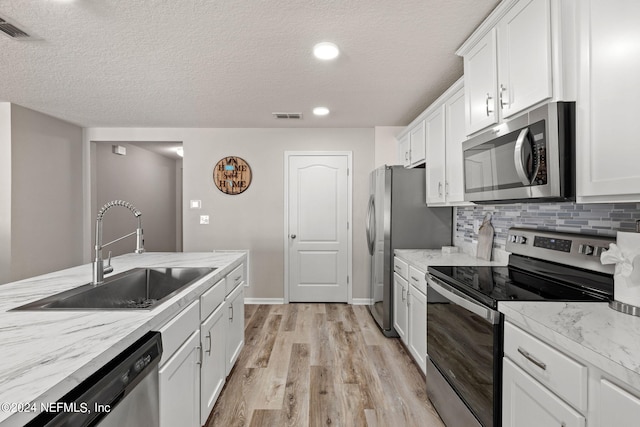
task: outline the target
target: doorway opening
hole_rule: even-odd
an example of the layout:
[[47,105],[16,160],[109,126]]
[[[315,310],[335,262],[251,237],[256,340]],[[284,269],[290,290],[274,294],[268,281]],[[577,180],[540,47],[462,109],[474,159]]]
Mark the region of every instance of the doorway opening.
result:
[[[95,218],[100,207],[112,200],[124,200],[129,202],[142,212],[142,222],[146,250],[156,252],[181,252],[183,247],[182,242],[182,158],[177,149],[182,148],[182,142],[139,142],[127,142],[91,141],[92,180],[91,199],[91,219]],[[103,241],[108,242],[128,233],[136,227],[134,217],[124,209],[112,209],[105,216],[103,232]],[[108,248],[114,256],[132,252],[133,244],[129,238],[115,243]]]

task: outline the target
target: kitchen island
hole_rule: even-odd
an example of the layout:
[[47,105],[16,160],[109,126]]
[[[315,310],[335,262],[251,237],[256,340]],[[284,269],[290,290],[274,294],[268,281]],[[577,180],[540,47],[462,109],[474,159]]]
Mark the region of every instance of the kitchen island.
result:
[[[199,299],[202,293],[243,263],[246,258],[246,251],[226,251],[201,253],[156,253],[128,254],[112,259],[115,274],[139,267],[210,267],[215,269],[152,310],[126,310],[8,311],[22,305],[89,283],[92,276],[92,265],[88,264],[0,286],[0,391],[0,404],[47,403],[56,401],[149,331],[157,330],[191,303]],[[6,404],[0,410],[0,426],[21,426],[38,413],[5,411]]]

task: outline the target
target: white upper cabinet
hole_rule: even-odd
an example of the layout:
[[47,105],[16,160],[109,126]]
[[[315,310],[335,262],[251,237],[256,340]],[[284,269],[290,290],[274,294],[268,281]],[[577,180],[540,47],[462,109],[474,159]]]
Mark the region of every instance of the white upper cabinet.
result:
[[423,119],[416,119],[402,132],[397,136],[398,146],[398,152],[400,157],[399,162],[405,167],[410,168],[421,165],[425,163],[425,123]]
[[640,97],[640,85],[638,81],[640,73],[640,3],[636,0],[614,0],[610,1],[580,0],[578,5],[579,41],[578,104],[576,121],[577,129],[576,162],[577,176],[576,189],[578,202],[612,202],[619,201],[640,202],[640,169],[637,162],[640,157],[640,146],[638,142],[640,106],[637,101]]
[[426,203],[430,206],[452,206],[470,203],[464,202],[463,183],[463,176],[462,143],[466,140],[465,123],[465,103],[463,79],[461,79],[453,85],[433,104],[428,108],[429,114],[425,119],[426,127]]
[[446,203],[445,188],[445,118],[444,105],[437,107],[425,120],[426,124],[428,162],[426,168],[426,201],[427,205],[440,204]]
[[445,128],[446,142],[445,147],[446,169],[445,173],[446,179],[445,191],[447,202],[451,204],[470,204],[464,201],[464,182],[463,159],[462,143],[466,140],[465,123],[465,97],[464,88],[459,88],[445,103]]
[[403,137],[398,140],[398,155],[399,159],[398,164],[402,164],[405,167],[409,167],[411,162],[410,157],[409,133],[405,133]]
[[466,133],[471,134],[498,122],[496,97],[497,87],[496,35],[496,31],[494,27],[475,45],[464,56],[466,119]]
[[575,68],[574,25],[574,0],[504,0],[463,45],[456,53],[464,58],[466,132],[470,135],[526,110],[546,100],[575,100],[575,79],[570,72]]
[[497,26],[498,60],[498,101],[502,117],[508,117],[552,96],[551,58],[550,0],[521,0],[501,19]]

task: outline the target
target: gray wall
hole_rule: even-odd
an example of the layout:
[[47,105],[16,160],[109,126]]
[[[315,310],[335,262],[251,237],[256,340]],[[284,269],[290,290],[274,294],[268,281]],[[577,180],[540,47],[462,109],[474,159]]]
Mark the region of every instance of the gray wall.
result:
[[9,282],[11,277],[11,174],[11,104],[7,102],[1,102],[0,105],[0,284]]
[[[126,148],[126,155],[114,154],[112,148],[116,143],[100,142],[91,144],[95,154],[95,204],[93,208],[92,219],[96,217],[97,210],[111,200],[124,200],[131,203],[142,212],[142,222],[145,239],[145,247],[147,251],[161,252],[165,251],[173,252],[178,250],[176,233],[177,161],[131,144],[117,143]],[[131,212],[121,207],[113,207],[105,214],[103,222],[103,242],[106,243],[134,231],[137,226],[137,221]],[[112,251],[113,256],[132,252],[135,247],[135,237],[130,237],[105,248],[103,255],[107,257],[108,251]]]
[[[368,175],[374,164],[374,138],[373,129],[212,129],[204,140],[184,140],[184,203],[187,208],[184,215],[184,251],[207,251],[213,249],[249,249],[251,253],[251,286],[247,291],[247,297],[260,298],[284,298],[284,151],[353,151],[353,298],[368,298],[368,270],[369,260],[365,240],[364,221],[368,197]],[[213,168],[218,159],[234,154],[245,159],[252,169],[253,180],[248,190],[241,195],[233,196],[223,194],[215,188],[212,178]],[[190,199],[202,200],[202,210],[188,209]],[[203,214],[210,215],[210,225],[199,225],[199,217]]]
[[[375,148],[374,129],[208,129],[186,128],[90,128],[85,131],[85,144],[89,145],[91,141],[181,141],[184,147],[183,174],[183,251],[205,251],[230,249],[251,250],[250,271],[250,284],[246,296],[250,298],[284,298],[284,151],[353,151],[353,298],[368,298],[369,257],[366,246],[364,226],[368,196],[368,174],[373,169]],[[253,170],[253,183],[243,195],[229,196],[218,191],[212,180],[213,168],[219,159],[230,155],[237,155],[247,160]],[[189,200],[202,200],[202,210],[189,209]],[[211,225],[199,225],[199,215],[210,215]],[[150,234],[145,225],[145,235]]]
[[11,104],[11,168],[11,218],[10,281],[17,280],[81,264],[83,258],[82,201],[82,128],[35,111]]

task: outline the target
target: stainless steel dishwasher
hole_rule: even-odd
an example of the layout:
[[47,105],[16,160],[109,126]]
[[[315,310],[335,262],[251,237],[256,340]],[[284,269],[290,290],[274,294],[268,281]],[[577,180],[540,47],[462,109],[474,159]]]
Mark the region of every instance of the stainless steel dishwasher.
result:
[[98,426],[103,427],[119,426],[154,427],[159,426],[158,366],[162,352],[161,334],[157,332],[150,332],[120,354],[58,401],[50,405],[49,411],[44,412],[27,424],[27,426],[72,427]]

